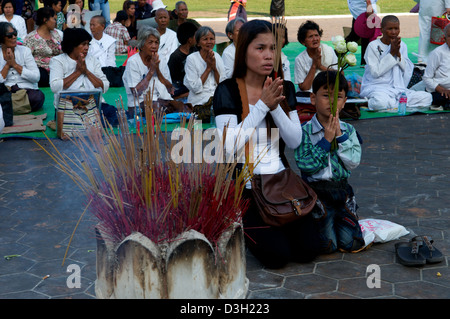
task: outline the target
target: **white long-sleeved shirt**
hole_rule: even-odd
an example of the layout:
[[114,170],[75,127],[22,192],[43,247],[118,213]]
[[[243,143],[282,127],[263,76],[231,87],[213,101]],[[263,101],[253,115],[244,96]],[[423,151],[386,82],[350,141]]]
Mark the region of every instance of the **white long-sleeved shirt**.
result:
[[[80,75],[72,84],[71,86],[65,89],[63,87],[64,79],[76,71],[77,62],[71,58],[65,53],[62,54],[51,58],[49,65],[50,69],[50,87],[53,93],[55,93],[54,102],[55,109],[57,106],[60,91],[66,90],[72,90],[76,91],[83,90],[92,90],[97,89],[85,74]],[[102,70],[99,62],[95,57],[87,55],[85,60],[87,69],[103,82],[103,93],[107,92],[110,84]]]
[[115,46],[116,39],[105,33],[104,32],[102,38],[99,40],[92,38],[89,48],[88,55],[92,55],[99,60],[101,67],[106,67],[110,66],[112,67],[116,67]]
[[1,15],[0,16],[0,22],[9,22],[15,27],[18,33],[17,37],[22,41],[24,40],[28,32],[27,31],[25,20],[20,16],[14,14],[10,22],[6,18],[4,14],[3,14]]
[[[154,101],[160,98],[166,100],[172,100],[172,98],[166,87],[158,78],[156,72],[155,72],[150,81],[148,86],[141,96],[139,96],[139,101],[136,100],[132,93],[131,88],[133,88],[145,78],[149,71],[148,67],[143,62],[139,52],[129,58],[123,75],[123,80],[125,88],[127,94],[128,106],[135,107],[138,101],[140,103],[144,101],[144,97],[148,91],[152,89],[154,83],[153,99]],[[165,56],[160,56],[160,61],[159,68],[164,78],[170,82],[172,82],[166,58]]]
[[427,66],[423,76],[423,80],[426,86],[428,92],[435,92],[436,87],[439,85],[446,89],[450,89],[450,49],[446,42],[440,46],[431,52],[428,58]]
[[[225,127],[228,125],[225,144],[225,149],[227,156],[231,156],[242,149],[247,141],[251,138],[253,153],[253,162],[258,165],[254,167],[254,174],[273,174],[279,172],[285,168],[281,160],[278,144],[278,138],[281,137],[285,143],[287,147],[294,149],[298,147],[302,140],[302,129],[299,118],[296,111],[291,111],[288,116],[279,105],[273,112],[260,100],[254,105],[249,105],[249,115],[241,122],[237,124],[237,115],[225,114],[216,116],[216,125],[221,135]],[[269,111],[273,118],[278,130],[273,130],[269,138],[267,134],[267,127],[265,118]],[[249,182],[246,188],[250,188]],[[279,132],[278,136],[275,132]]]
[[[202,59],[199,51],[190,54],[186,59],[185,68],[185,73],[186,73],[183,84],[189,89],[188,101],[186,101],[194,106],[197,105],[201,105],[207,102],[209,98],[213,96],[217,85],[213,72],[210,72],[204,84],[202,83],[201,76],[204,72],[207,66],[206,62]],[[215,55],[216,67],[220,75],[219,83],[226,79],[225,70],[222,59],[218,53],[214,52]]]
[[[13,68],[10,68],[5,79],[0,74],[0,83],[3,83],[7,86],[12,86],[17,84],[19,88],[28,89],[38,89],[38,83],[40,79],[40,73],[36,63],[30,49],[24,46],[19,45],[15,47],[14,52],[16,62],[23,67],[22,74],[19,74],[19,72]],[[2,50],[0,50],[0,70],[2,70],[6,64],[3,54]]]

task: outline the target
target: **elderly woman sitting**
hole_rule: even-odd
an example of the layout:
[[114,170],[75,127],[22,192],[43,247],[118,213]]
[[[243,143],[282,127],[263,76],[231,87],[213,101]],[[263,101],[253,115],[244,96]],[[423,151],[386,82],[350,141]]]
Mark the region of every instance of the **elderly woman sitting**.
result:
[[17,38],[18,32],[10,22],[0,22],[0,43],[1,47],[0,58],[0,68],[1,72],[0,79],[0,83],[10,87],[13,93],[21,89],[26,89],[32,112],[42,108],[45,98],[44,94],[38,89],[38,82],[40,78],[40,73],[30,49],[24,46],[17,46]]
[[40,76],[39,87],[49,87],[49,63],[51,58],[62,53],[61,44],[61,39],[60,35],[56,30],[56,13],[51,7],[44,7],[37,10],[36,24],[39,25],[37,29],[29,33],[25,39],[24,45],[31,49],[32,53],[40,72]]
[[[62,49],[63,53],[50,59],[50,89],[55,93],[54,106],[57,108],[59,93],[63,90],[82,91],[86,90],[101,89],[105,94],[109,88],[109,83],[105,75],[102,71],[100,64],[95,57],[87,55],[92,36],[83,28],[67,28],[64,32],[62,44]],[[118,124],[117,115],[116,107],[106,104],[103,99],[101,107],[102,114],[108,120],[110,124],[114,125]]]
[[139,30],[137,39],[139,52],[128,59],[123,78],[123,80],[127,94],[129,115],[134,111],[134,107],[141,105],[147,92],[154,87],[153,96],[152,98],[155,102],[158,98],[166,100],[172,100],[171,95],[174,91],[171,81],[170,72],[167,63],[167,56],[159,56],[158,53],[160,36],[157,29],[147,26]]
[[195,38],[199,51],[192,53],[187,57],[185,67],[186,76],[184,78],[184,84],[189,90],[188,103],[191,103],[193,106],[206,104],[209,99],[213,97],[216,88],[219,83],[226,79],[226,73],[222,58],[219,54],[213,51],[215,44],[215,33],[209,26],[202,26],[196,31]]

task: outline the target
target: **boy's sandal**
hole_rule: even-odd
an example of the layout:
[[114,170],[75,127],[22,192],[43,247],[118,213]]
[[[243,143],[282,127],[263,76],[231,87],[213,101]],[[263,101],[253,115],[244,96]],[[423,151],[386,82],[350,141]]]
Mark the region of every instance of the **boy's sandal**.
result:
[[425,258],[427,263],[435,263],[442,262],[444,259],[444,255],[437,249],[432,245],[434,241],[433,240],[430,236],[416,236],[409,241],[412,242],[421,242],[425,244],[425,245],[422,244],[419,248],[419,254],[424,258]]
[[400,264],[407,266],[422,266],[426,264],[426,259],[419,253],[419,249],[422,243],[418,241],[412,241],[408,242],[400,242],[395,244],[395,248],[397,257]]

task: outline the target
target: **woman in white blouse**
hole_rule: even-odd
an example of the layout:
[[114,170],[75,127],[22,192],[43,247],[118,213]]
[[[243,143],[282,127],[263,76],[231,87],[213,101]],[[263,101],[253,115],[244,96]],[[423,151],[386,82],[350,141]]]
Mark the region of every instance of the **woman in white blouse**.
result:
[[19,42],[23,42],[27,34],[27,30],[25,20],[20,16],[13,13],[16,11],[15,5],[15,1],[11,0],[3,0],[1,6],[3,14],[0,17],[0,22],[10,22],[14,27],[17,31],[18,35],[17,36]]
[[[89,44],[92,38],[90,34],[83,28],[66,28],[64,32],[63,40],[61,44],[63,53],[52,58],[49,65],[50,69],[50,87],[53,93],[55,93],[54,104],[55,108],[57,108],[59,93],[64,90],[83,91],[87,91],[97,89],[101,89],[104,94],[109,88],[109,82],[102,70],[99,62],[95,57],[87,55],[89,48]],[[111,125],[118,125],[117,112],[115,107],[105,103],[104,98],[101,107],[101,112]]]
[[226,79],[225,69],[221,56],[213,50],[215,43],[215,33],[210,27],[202,26],[196,32],[195,37],[199,51],[192,53],[186,58],[184,84],[189,90],[188,100],[187,102],[192,104],[193,106],[205,104],[214,94],[216,88],[219,83]]
[[128,115],[130,116],[134,112],[134,108],[139,105],[143,106],[144,97],[154,86],[152,99],[155,101],[159,99],[168,100],[172,100],[171,95],[174,91],[171,81],[170,72],[167,63],[167,57],[158,55],[160,35],[156,29],[146,25],[139,30],[137,39],[139,52],[129,58],[123,76],[123,80],[127,95],[128,105]]
[[38,89],[38,82],[40,78],[40,73],[30,49],[27,47],[21,45],[17,46],[17,38],[18,32],[10,22],[0,22],[0,42],[1,46],[0,55],[0,82],[7,86],[11,87],[11,91],[14,92],[20,89],[26,89],[32,112],[41,108],[42,108],[45,98],[44,94]]

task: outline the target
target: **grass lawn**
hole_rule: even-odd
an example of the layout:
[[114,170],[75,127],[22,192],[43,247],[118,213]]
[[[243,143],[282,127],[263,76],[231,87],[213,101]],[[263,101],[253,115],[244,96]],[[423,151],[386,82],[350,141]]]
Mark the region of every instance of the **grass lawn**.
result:
[[[285,0],[286,16],[323,15],[350,14],[346,0],[329,0],[325,1],[309,0]],[[230,6],[230,0],[185,0],[188,6],[190,12],[189,17],[194,18],[219,17],[226,17]],[[411,8],[417,3],[413,0],[378,0],[378,4],[380,8],[380,13],[409,12]],[[247,0],[246,12],[250,16],[269,16],[270,0]],[[124,0],[109,0],[112,17],[115,13],[122,8]],[[179,0],[162,0],[169,10],[173,9],[175,4]]]

